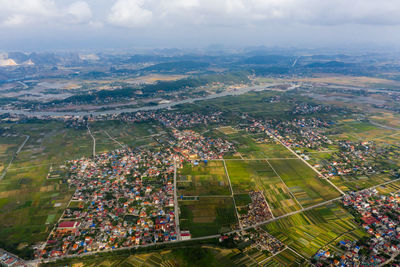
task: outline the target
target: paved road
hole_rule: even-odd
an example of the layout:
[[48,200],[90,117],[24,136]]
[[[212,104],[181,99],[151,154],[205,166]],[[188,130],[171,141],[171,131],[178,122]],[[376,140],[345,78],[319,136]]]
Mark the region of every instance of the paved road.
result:
[[400,129],[398,128],[393,127],[385,125],[383,125],[377,122],[370,120],[369,121],[370,123],[376,126],[389,130],[399,131]]
[[96,153],[96,140],[92,134],[90,128],[89,129],[89,124],[87,124],[87,128],[90,136],[92,137],[93,141],[93,157],[95,157]]
[[104,131],[104,132],[111,140],[115,142],[119,145],[124,149],[126,146],[125,146],[117,140],[110,135],[107,131]]
[[30,136],[28,135],[26,135],[26,139],[24,141],[20,146],[16,152],[13,156],[11,160],[7,166],[3,171],[0,177],[0,181],[4,178],[8,170],[12,164],[14,160],[20,152],[27,142],[29,140]]

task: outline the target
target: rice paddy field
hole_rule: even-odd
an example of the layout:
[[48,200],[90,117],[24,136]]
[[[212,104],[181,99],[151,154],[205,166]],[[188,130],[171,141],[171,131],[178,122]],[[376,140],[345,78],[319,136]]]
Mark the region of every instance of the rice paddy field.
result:
[[298,266],[311,266],[305,259],[300,256],[290,249],[285,249],[278,254],[270,258],[264,262],[263,261],[262,266],[269,267],[281,266],[282,267],[289,266],[293,267]]
[[315,172],[303,162],[299,159],[287,159],[283,160],[267,160],[278,176],[282,179],[294,196],[300,203],[303,207],[307,207],[328,200],[341,196],[340,193],[325,180],[321,178],[319,178]]
[[186,164],[179,172],[177,183],[178,189],[178,196],[194,196],[227,195],[231,195],[228,179],[226,175],[224,166],[222,161],[210,161],[206,163],[201,161],[198,165]]
[[339,241],[344,239],[349,240],[356,240],[366,235],[354,220],[353,216],[337,204],[332,204],[319,207],[283,218],[268,224],[264,226],[268,232],[293,249],[307,259],[311,257],[320,249],[331,244],[335,245]]
[[[257,135],[251,135],[243,131],[238,132],[225,135],[222,135],[223,138],[228,140],[236,144],[238,153],[240,153],[243,159],[253,159],[276,158],[293,158],[296,156],[287,149],[281,144],[269,139],[269,137],[261,136],[265,138],[264,142],[258,142],[253,138]],[[217,134],[217,136],[221,136],[221,134]]]
[[[245,193],[248,193],[253,190],[261,190],[264,194],[273,214],[279,216],[292,211],[299,210],[301,207],[289,190],[289,189],[281,180],[270,166],[266,160],[225,160],[225,161],[235,196],[240,196]],[[237,202],[236,206],[240,206]]]
[[340,176],[342,177],[337,176],[330,178],[331,181],[343,191],[355,191],[367,188],[369,188],[382,183],[387,182],[393,179],[390,175],[382,174],[375,174],[377,175],[363,176]]
[[189,245],[178,248],[136,253],[132,255],[95,256],[80,258],[69,259],[60,262],[43,264],[46,266],[65,266],[80,267],[84,266],[93,267],[101,266],[105,267],[124,266],[128,267],[133,266],[147,266],[145,267],[168,266],[172,267],[179,266],[194,266],[198,267],[209,266],[215,266],[219,267],[230,266],[241,266],[239,265],[235,265],[235,260],[241,256],[245,257],[247,256],[237,249],[226,249],[209,245],[210,246],[200,245]]
[[386,194],[398,192],[400,191],[400,181],[395,181],[395,182],[388,184],[380,186],[376,188],[381,194]]
[[212,235],[228,231],[232,229],[236,229],[237,221],[234,204],[232,197],[199,197],[198,200],[179,200],[179,207],[181,212],[180,219],[180,226],[181,230],[190,230],[192,237],[196,237]]

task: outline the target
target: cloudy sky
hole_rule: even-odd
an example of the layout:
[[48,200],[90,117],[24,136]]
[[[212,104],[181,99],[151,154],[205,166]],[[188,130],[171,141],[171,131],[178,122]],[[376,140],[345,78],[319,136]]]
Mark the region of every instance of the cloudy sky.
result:
[[228,47],[238,47],[259,45],[304,47],[335,46],[383,45],[400,46],[400,0],[395,0],[0,0],[0,50],[99,49],[122,49],[138,47],[161,47],[194,48],[205,47],[211,44],[218,44]]

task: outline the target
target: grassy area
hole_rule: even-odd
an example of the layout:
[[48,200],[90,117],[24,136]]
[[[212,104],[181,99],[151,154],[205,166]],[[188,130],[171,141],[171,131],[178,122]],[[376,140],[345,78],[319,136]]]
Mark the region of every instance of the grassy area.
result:
[[318,250],[332,243],[335,244],[344,238],[350,238],[350,235],[344,236],[349,233],[352,233],[352,240],[356,240],[367,234],[361,231],[351,214],[336,204],[326,205],[327,206],[318,207],[308,211],[300,213],[278,220],[266,225],[265,229],[270,233],[302,255],[307,258],[309,258],[315,254]]
[[25,137],[23,136],[15,135],[12,135],[8,136],[0,136],[0,174],[9,163],[20,145],[22,144],[25,139]]
[[235,228],[237,223],[233,201],[232,197],[200,197],[199,200],[185,200],[179,201],[179,207],[181,211],[180,220],[180,224],[181,230],[189,230],[193,237],[206,236],[225,232]]
[[326,180],[319,178],[315,172],[303,162],[299,159],[286,159],[284,160],[268,160],[271,165],[276,172],[282,179],[286,185],[303,207],[311,206],[317,203],[340,196],[340,193],[329,184]]
[[230,195],[231,193],[229,186],[229,182],[225,172],[224,166],[222,161],[209,161],[208,163],[200,162],[196,167],[191,164],[186,164],[179,172],[178,181],[178,195],[196,196],[201,195],[205,196],[210,195]]
[[260,137],[265,138],[263,142],[258,142],[254,139],[255,135],[250,135],[243,131],[223,135],[216,133],[216,135],[228,140],[232,142],[237,145],[237,150],[241,155],[245,159],[275,158],[291,158],[296,157],[289,150],[282,145],[262,135]]
[[119,145],[110,139],[105,133],[106,132],[111,136],[122,144],[127,145],[133,147],[144,145],[151,143],[156,141],[151,137],[154,135],[158,135],[164,133],[162,126],[155,122],[149,122],[133,123],[127,122],[115,121],[109,120],[111,121],[104,121],[94,122],[90,124],[91,130],[98,134],[98,138],[100,142],[111,143],[114,145],[119,146]]

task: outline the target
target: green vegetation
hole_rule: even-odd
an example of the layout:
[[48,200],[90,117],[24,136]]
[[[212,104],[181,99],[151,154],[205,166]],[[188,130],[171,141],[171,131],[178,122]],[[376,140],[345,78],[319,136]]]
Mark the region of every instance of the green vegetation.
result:
[[190,230],[192,237],[195,237],[212,235],[228,231],[235,228],[237,220],[233,203],[233,199],[230,197],[200,197],[199,200],[185,200],[179,201],[179,206],[181,211],[180,220],[180,224],[181,230]]
[[[293,215],[284,218],[265,225],[265,229],[270,233],[302,255],[307,258],[311,257],[320,249],[331,243],[339,242],[343,238],[353,238],[350,240],[356,240],[366,235],[364,231],[359,231],[359,226],[354,220],[353,216],[341,207],[335,204],[331,204]],[[347,235],[352,232],[354,235]]]
[[286,159],[284,160],[268,160],[271,165],[276,172],[282,179],[286,185],[303,207],[311,206],[317,203],[332,199],[340,196],[340,193],[325,180],[316,176],[318,175],[309,167],[299,159]]
[[263,266],[270,267],[280,266],[284,267],[289,266],[295,267],[293,266],[308,266],[308,264],[306,260],[298,255],[290,249],[286,249],[275,256],[274,256],[265,262]]
[[189,196],[195,196],[222,195],[230,195],[229,181],[228,181],[222,161],[212,161],[205,163],[200,161],[199,165],[195,166],[191,164],[187,164],[179,171],[178,186],[178,195]]
[[273,214],[276,216],[282,215],[288,212],[298,210],[301,208],[296,199],[291,194],[288,188],[276,174],[266,160],[225,160],[226,163],[233,190],[235,194],[240,194],[245,192],[249,192],[253,190],[262,190],[271,209]]

